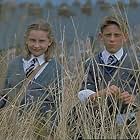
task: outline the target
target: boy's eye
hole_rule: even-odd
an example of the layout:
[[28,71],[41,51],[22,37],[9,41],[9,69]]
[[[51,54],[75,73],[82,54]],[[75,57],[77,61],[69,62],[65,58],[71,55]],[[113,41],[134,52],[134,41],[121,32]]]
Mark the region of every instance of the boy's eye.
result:
[[113,35],[116,37],[120,37],[122,35],[117,33]]
[[106,37],[111,37],[112,34],[108,33],[109,34],[105,34]]
[[103,34],[106,36],[104,37],[109,37],[113,36],[116,37],[120,37],[122,35],[118,33],[113,34],[109,33],[107,34]]

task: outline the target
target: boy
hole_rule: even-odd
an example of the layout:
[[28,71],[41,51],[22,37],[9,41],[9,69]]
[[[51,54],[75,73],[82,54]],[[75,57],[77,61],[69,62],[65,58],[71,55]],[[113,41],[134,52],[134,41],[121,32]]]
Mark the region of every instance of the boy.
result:
[[[111,16],[105,17],[100,27],[100,32],[99,36],[104,46],[104,50],[102,51],[94,57],[87,60],[85,66],[85,71],[86,75],[84,80],[83,80],[81,89],[79,93],[78,94],[79,99],[83,102],[86,103],[90,100],[94,103],[94,102],[98,101],[98,97],[102,98],[103,96],[107,97],[107,106],[108,104],[110,114],[114,113],[113,112],[114,105],[114,96],[117,97],[119,105],[119,109],[117,109],[118,112],[122,114],[126,113],[127,109],[127,106],[134,103],[135,98],[138,91],[139,84],[138,71],[139,73],[137,61],[134,56],[132,56],[128,50],[129,49],[124,48],[124,46],[128,38],[128,27],[126,21],[123,20],[123,17],[119,17],[118,15],[114,15],[116,16]],[[117,117],[116,115],[117,122],[122,123],[123,119],[118,115]],[[131,115],[129,119],[131,120],[135,118]]]

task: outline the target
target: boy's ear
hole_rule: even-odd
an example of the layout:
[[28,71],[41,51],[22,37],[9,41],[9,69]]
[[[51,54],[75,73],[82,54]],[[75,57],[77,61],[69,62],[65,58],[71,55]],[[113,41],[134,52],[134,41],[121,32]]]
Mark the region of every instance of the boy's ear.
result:
[[103,40],[103,36],[101,32],[99,32],[98,37],[98,39],[102,41]]

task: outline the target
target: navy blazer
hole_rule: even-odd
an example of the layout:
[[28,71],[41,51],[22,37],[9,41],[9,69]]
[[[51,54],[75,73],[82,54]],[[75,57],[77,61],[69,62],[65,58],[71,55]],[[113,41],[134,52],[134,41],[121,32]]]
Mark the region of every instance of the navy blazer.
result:
[[[139,63],[136,62],[136,58],[134,57],[130,54],[125,51],[127,50],[124,50],[124,53],[120,61],[118,61],[115,65],[115,67],[106,66],[101,58],[101,53],[100,53],[93,58],[88,59],[85,65],[85,77],[82,83],[81,90],[85,89],[89,89],[96,92],[107,87],[109,85],[107,84],[113,85],[113,84],[121,88],[121,92],[126,91],[128,91],[131,95],[132,93],[137,94],[140,81],[138,77],[139,75]],[[122,107],[121,112],[123,112],[126,105],[122,103]],[[110,69],[112,70],[108,71],[108,67],[112,68]],[[109,104],[111,104],[111,102],[109,99]]]

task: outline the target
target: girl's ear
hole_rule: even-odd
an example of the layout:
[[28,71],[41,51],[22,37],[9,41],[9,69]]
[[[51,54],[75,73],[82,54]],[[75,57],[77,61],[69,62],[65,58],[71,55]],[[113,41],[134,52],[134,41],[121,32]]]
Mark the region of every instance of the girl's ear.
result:
[[25,40],[25,45],[28,46],[28,42],[26,41]]
[[126,33],[122,36],[124,36],[124,42],[127,42],[128,38],[128,34]]
[[48,44],[49,47],[52,43],[51,39]]

